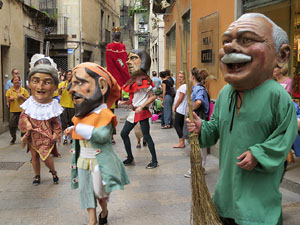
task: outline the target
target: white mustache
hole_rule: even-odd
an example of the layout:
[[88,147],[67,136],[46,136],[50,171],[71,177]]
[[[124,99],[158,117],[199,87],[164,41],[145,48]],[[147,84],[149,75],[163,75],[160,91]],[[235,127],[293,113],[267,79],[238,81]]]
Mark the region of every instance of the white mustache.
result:
[[246,55],[241,53],[228,53],[230,54],[225,54],[221,59],[222,62],[226,64],[231,63],[243,63],[248,62],[252,60],[251,56]]

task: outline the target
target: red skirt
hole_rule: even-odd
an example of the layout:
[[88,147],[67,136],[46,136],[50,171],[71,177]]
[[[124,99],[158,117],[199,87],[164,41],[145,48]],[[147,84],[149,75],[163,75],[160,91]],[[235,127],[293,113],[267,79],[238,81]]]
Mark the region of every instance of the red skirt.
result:
[[152,115],[150,111],[148,110],[150,109],[145,109],[143,110],[139,113],[135,113],[134,121],[135,123],[151,117],[152,117]]

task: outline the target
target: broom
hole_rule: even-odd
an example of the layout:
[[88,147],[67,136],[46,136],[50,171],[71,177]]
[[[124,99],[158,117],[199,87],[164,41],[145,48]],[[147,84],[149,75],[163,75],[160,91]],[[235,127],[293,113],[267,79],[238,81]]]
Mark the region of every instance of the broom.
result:
[[[189,137],[190,141],[191,151],[190,157],[191,169],[191,178],[192,200],[191,218],[190,220],[191,224],[196,225],[220,225],[222,224],[220,220],[216,211],[209,192],[206,183],[205,179],[204,170],[202,166],[202,162],[201,151],[198,139],[198,133],[192,132]],[[185,73],[185,77],[187,88],[187,92],[189,112],[189,118],[193,123],[193,114],[191,96],[191,91],[189,81],[189,73]],[[181,50],[183,50],[184,43],[183,42],[183,29],[180,15],[180,0],[176,0],[179,24],[180,28],[181,44]]]
[[[216,211],[213,203],[208,189],[206,183],[204,172],[204,170],[202,166],[202,162],[201,151],[197,132],[192,132],[189,137],[190,141],[191,151],[190,155],[191,173],[191,179],[192,199],[191,220],[191,224],[196,225],[215,225],[222,224],[220,220]],[[193,115],[190,86],[187,73],[185,76],[187,88],[187,92],[189,112],[189,118],[193,123]]]

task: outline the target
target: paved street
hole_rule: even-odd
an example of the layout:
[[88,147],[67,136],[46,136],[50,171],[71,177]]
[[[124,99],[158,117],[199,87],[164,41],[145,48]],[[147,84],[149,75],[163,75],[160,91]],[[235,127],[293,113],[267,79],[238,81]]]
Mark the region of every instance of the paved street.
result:
[[[109,205],[109,225],[188,225],[190,217],[190,202],[191,198],[190,187],[190,179],[183,176],[189,167],[189,147],[182,149],[173,149],[172,145],[177,142],[177,136],[174,129],[166,130],[160,130],[160,123],[153,123],[151,127],[151,133],[156,145],[159,167],[152,170],[144,169],[151,159],[147,147],[136,150],[136,139],[132,131],[131,138],[136,164],[135,166],[126,167],[131,183],[122,190],[115,191],[111,195]],[[70,171],[69,167],[71,155],[69,151],[70,145],[60,145],[59,148],[62,158],[55,158],[55,163],[60,179],[60,185],[54,185],[50,174],[43,164],[41,176],[42,182],[39,186],[32,186],[33,171],[30,161],[30,154],[26,154],[25,149],[21,149],[20,138],[14,146],[9,145],[10,138],[9,131],[0,135],[0,213],[0,225],[80,225],[87,224],[88,220],[86,211],[79,208],[79,200],[78,191],[70,189]],[[300,218],[299,212],[300,208],[300,187],[299,183],[300,160],[296,158],[296,163],[291,165],[285,177],[281,190],[283,194],[283,207],[284,225],[290,225],[299,224]],[[213,193],[218,174],[218,158],[209,155],[206,169],[207,173],[206,178],[210,192]],[[121,109],[115,109],[119,122],[117,130],[115,149],[121,159],[125,158],[125,151],[119,134],[128,112]],[[96,210],[100,213],[100,207]]]

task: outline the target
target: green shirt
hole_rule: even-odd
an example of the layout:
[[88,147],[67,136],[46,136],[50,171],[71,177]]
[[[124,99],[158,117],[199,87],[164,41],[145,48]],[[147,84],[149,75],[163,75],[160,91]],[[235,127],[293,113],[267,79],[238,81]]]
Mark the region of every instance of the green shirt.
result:
[[[220,93],[215,105],[214,112],[211,121],[203,121],[201,133],[200,144],[203,148],[213,145],[220,139],[219,148],[220,154],[219,162],[220,172],[213,199],[220,217],[232,218],[240,225],[273,225],[280,224],[281,208],[281,194],[279,191],[279,187],[284,168],[284,162],[297,134],[297,123],[294,105],[288,93],[276,81],[269,80],[254,89],[245,91],[240,111],[238,116],[234,110],[236,99],[236,93],[231,85],[226,85]],[[250,171],[242,169],[235,164],[240,161],[236,158],[249,149],[258,162],[258,164],[254,170]],[[233,127],[230,132],[231,122]]]

